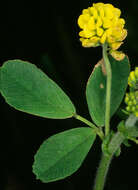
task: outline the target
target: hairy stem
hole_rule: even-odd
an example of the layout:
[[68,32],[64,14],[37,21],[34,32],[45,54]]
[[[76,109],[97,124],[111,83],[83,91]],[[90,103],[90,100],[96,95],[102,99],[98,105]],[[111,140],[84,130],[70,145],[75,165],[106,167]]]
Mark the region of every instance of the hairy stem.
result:
[[97,173],[95,181],[95,185],[93,190],[103,190],[105,182],[106,177],[109,167],[112,157],[107,156],[106,157],[103,153],[102,156],[99,167]]
[[105,135],[109,135],[108,134],[110,130],[110,109],[111,93],[111,83],[112,77],[111,66],[108,58],[107,51],[107,46],[105,43],[103,46],[103,53],[104,63],[105,65],[107,78],[106,83],[106,102],[105,117]]
[[118,149],[124,140],[125,138],[122,133],[118,132],[113,136],[113,137],[108,146],[108,150],[110,154],[107,155],[103,154],[102,155],[101,161],[100,162],[99,167],[97,171],[96,179],[95,180],[95,184],[93,190],[103,190],[104,188],[106,178],[109,167],[112,159],[115,153]]

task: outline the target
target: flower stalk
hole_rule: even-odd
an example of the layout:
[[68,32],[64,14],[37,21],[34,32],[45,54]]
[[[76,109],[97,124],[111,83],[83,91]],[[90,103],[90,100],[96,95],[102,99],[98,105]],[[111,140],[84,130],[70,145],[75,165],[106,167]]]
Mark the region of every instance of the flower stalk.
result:
[[108,58],[107,51],[107,44],[104,44],[103,47],[103,54],[104,62],[106,70],[107,79],[106,84],[106,102],[105,117],[105,135],[108,135],[110,130],[110,110],[111,94],[111,85],[112,75],[111,66]]

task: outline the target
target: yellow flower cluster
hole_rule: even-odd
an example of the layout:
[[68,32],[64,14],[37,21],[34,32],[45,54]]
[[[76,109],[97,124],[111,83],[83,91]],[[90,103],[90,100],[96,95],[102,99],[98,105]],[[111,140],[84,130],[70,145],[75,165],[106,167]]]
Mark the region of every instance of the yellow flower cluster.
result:
[[128,94],[127,92],[125,98],[125,102],[127,105],[126,109],[129,113],[133,113],[137,118],[138,116],[138,67],[136,67],[134,71],[131,71],[129,76],[128,79],[128,83],[130,87],[130,91]]
[[134,91],[134,92],[127,93],[125,98],[125,102],[127,105],[126,109],[129,113],[133,113],[137,118],[138,116],[138,91]]
[[129,76],[128,81],[129,86],[133,88],[138,90],[138,67],[136,67],[134,71],[131,71]]
[[93,6],[83,10],[81,15],[79,16],[78,21],[78,25],[83,30],[79,32],[80,40],[82,42],[82,46],[85,47],[94,47],[107,43],[109,47],[113,50],[117,50],[121,45],[123,43],[122,41],[126,38],[127,34],[127,30],[125,29],[124,28],[125,20],[122,18],[120,18],[121,13],[120,9],[114,7],[113,5],[109,4],[99,3],[95,3],[97,4],[93,4]]

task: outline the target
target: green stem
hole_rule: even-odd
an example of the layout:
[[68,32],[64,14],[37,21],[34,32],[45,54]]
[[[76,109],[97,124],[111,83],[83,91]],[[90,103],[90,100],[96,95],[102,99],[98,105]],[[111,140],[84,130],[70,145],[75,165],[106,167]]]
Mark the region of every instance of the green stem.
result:
[[104,188],[106,178],[109,167],[112,159],[115,153],[118,149],[124,140],[125,138],[123,134],[119,132],[117,132],[113,137],[110,142],[108,146],[108,150],[110,154],[108,155],[102,154],[102,156],[99,167],[97,171],[97,172],[94,188],[93,190],[103,190]]
[[107,51],[107,46],[105,43],[103,46],[103,56],[105,65],[107,78],[106,85],[106,103],[105,118],[105,135],[109,135],[108,134],[110,130],[110,109],[111,93],[111,83],[112,77],[111,66],[108,58]]
[[106,177],[109,167],[110,163],[112,158],[110,157],[108,157],[103,154],[102,155],[102,156],[99,167],[97,173],[95,183],[94,190],[103,190],[105,182]]
[[90,127],[94,129],[97,134],[97,136],[98,134],[101,139],[102,141],[104,138],[104,134],[102,130],[94,125],[94,124],[89,121],[81,116],[76,114],[75,116],[74,114],[74,118],[76,118],[76,119],[81,121],[86,124]]

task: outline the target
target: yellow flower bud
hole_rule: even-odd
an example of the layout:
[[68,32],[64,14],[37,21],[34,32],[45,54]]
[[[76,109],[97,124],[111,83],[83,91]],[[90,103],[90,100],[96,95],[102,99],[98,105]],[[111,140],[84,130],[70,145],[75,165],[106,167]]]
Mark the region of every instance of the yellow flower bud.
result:
[[112,20],[112,28],[116,27],[118,24],[119,17],[118,19],[118,17],[114,17]]
[[114,16],[112,10],[114,8],[105,7],[105,17],[111,20],[113,17]]
[[125,20],[122,18],[117,21],[122,25],[126,24],[125,23]]
[[125,29],[121,30],[121,32],[120,36],[119,41],[123,41],[126,37],[127,35],[127,31],[128,30]]
[[106,40],[107,35],[105,31],[100,40],[101,44],[104,44]]
[[116,50],[124,43],[122,42],[115,42],[108,45],[110,46],[112,50]]
[[99,7],[98,9],[100,17],[100,18],[104,18],[105,15],[103,7]]
[[116,41],[115,37],[111,36],[107,34],[107,40],[108,44],[111,44],[116,42]]
[[129,106],[127,106],[126,109],[129,113],[131,110]]
[[125,102],[127,105],[126,110],[129,112],[134,114],[134,116],[135,114],[137,118],[138,116],[138,91],[133,91],[135,92],[126,93]]
[[137,104],[137,103],[135,99],[133,101],[134,106],[135,105]]
[[80,14],[78,21],[78,25],[81,26],[79,27],[83,29],[89,21],[90,19],[90,15],[88,14],[83,14],[81,16]]
[[97,8],[96,9],[104,6],[104,3],[93,3],[93,7]]
[[80,31],[79,34],[80,37],[89,38],[95,35],[95,32],[94,31],[84,30],[82,31]]
[[112,26],[112,23],[110,19],[105,17],[104,19],[103,17],[103,27],[104,29],[109,28]]
[[114,6],[110,4],[106,3],[108,4],[104,4],[105,8],[108,8],[112,10],[114,9]]
[[114,8],[113,11],[115,16],[118,18],[120,17],[121,13],[120,9],[116,8]]
[[133,106],[132,105],[131,111],[134,112],[135,112],[136,108]]
[[130,106],[134,105],[133,104],[133,102],[132,101],[128,101],[127,105],[128,104]]
[[98,42],[99,42],[99,38],[94,36],[95,37],[93,37],[88,40],[89,39],[80,38],[81,43],[82,41],[82,46],[85,47],[95,47],[99,45]]
[[136,67],[134,73],[135,71],[135,76],[137,79],[138,81],[138,67]]
[[128,83],[131,88],[138,89],[138,67],[136,67],[134,71],[131,71],[129,76],[128,79]]
[[97,19],[96,25],[97,27],[101,27],[102,25],[102,20],[99,16]]
[[110,37],[112,34],[112,28],[110,28],[106,30],[107,37]]
[[130,98],[126,96],[125,98],[125,102],[128,103],[129,99]]
[[98,15],[98,12],[96,8],[94,7],[89,7],[88,9],[95,19],[97,19]]
[[135,74],[135,72],[133,71],[131,72],[129,78],[130,76],[130,80],[135,81],[136,81]]
[[97,27],[97,34],[98,36],[102,36],[102,35],[104,32],[105,31],[101,28]]
[[96,28],[95,20],[94,17],[91,17],[88,22],[87,25],[88,30],[95,30]]
[[89,14],[89,10],[88,9],[84,9],[82,12],[82,14]]

